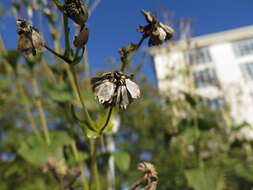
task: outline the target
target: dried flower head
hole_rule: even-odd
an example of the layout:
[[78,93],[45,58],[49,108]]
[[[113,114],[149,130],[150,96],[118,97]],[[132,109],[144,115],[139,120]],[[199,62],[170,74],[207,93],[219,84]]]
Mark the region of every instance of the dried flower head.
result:
[[156,169],[153,164],[152,164],[148,162],[142,161],[144,162],[139,163],[137,169],[141,171],[149,177],[154,177],[152,178],[158,179],[158,177]]
[[148,23],[146,26],[140,26],[138,31],[142,33],[146,37],[150,37],[149,40],[149,46],[154,46],[162,44],[163,42],[168,40],[172,38],[174,35],[174,30],[170,27],[167,25],[163,24],[157,20],[157,19],[152,13],[142,10],[142,13],[146,19]]
[[91,81],[92,88],[100,103],[106,106],[106,107],[111,106],[116,106],[122,109],[126,109],[127,106],[135,99],[139,98],[140,96],[140,91],[139,86],[130,79],[131,77],[125,75],[120,71],[116,71],[112,72],[107,72],[102,74],[101,76],[92,78]]
[[44,41],[42,36],[38,30],[34,28],[31,24],[27,23],[26,21],[22,19],[18,19],[17,22],[16,22],[19,27],[17,30],[17,32],[19,35],[18,45],[18,49],[24,56],[28,57],[35,56],[37,52],[38,51],[42,51],[44,48]]
[[80,32],[78,36],[75,37],[74,42],[74,46],[77,48],[82,48],[87,44],[89,35],[89,31],[88,28],[84,27]]
[[66,1],[63,8],[64,9],[64,13],[69,17],[77,24],[81,26],[83,26],[86,22],[88,18],[88,11],[86,7],[84,5],[82,1],[83,0],[66,0]]

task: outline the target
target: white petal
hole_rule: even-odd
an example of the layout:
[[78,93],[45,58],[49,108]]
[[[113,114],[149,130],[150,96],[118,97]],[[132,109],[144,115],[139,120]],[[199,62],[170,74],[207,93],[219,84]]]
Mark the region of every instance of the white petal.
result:
[[117,92],[116,105],[119,105],[122,98],[121,97],[121,92],[122,88],[121,90],[122,86],[119,86]]
[[116,86],[114,83],[109,82],[105,82],[99,85],[95,88],[95,93],[97,96],[100,103],[103,103],[108,101],[113,97]]
[[159,35],[158,36],[161,41],[164,41],[166,37],[166,33],[163,28],[159,27],[157,28]]
[[121,91],[120,91],[122,96],[121,103],[120,102],[120,107],[126,109],[127,106],[130,102],[128,98],[128,94],[126,86],[121,86]]
[[138,85],[129,79],[126,79],[126,84],[127,90],[128,90],[130,94],[133,99],[136,99],[140,97],[140,90]]
[[173,27],[172,29],[170,26],[160,23],[159,23],[161,28],[162,28],[167,34],[174,35],[175,31],[174,33]]

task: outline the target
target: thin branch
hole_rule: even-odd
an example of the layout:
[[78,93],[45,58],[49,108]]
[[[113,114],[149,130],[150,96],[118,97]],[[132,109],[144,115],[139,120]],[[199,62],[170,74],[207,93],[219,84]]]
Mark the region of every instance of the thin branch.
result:
[[113,109],[113,107],[110,107],[109,109],[105,123],[102,128],[101,128],[99,133],[102,134],[105,129],[109,123],[112,113]]
[[134,51],[131,52],[127,57],[126,61],[122,63],[120,70],[120,71],[124,72],[126,68],[127,65],[131,62],[132,58],[136,53],[139,49],[146,37],[143,35],[141,39],[137,45]]
[[44,47],[53,54],[63,60],[68,63],[71,63],[71,60],[64,56],[59,54],[59,53],[56,52],[45,44]]

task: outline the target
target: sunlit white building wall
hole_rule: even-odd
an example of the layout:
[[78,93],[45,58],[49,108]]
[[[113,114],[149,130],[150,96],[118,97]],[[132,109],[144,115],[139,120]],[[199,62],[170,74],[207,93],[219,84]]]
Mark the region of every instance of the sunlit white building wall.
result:
[[[221,106],[221,100],[225,100],[229,105],[231,114],[235,123],[249,122],[247,123],[253,124],[253,26],[250,26],[193,38],[188,41],[180,41],[167,44],[158,48],[154,48],[150,50],[150,53],[153,58],[157,79],[159,89],[163,92],[169,89],[180,90],[185,90],[187,87],[187,80],[178,73],[188,64],[190,64],[193,78],[197,93],[204,97],[210,98],[211,102],[210,106],[214,108]],[[173,71],[175,76],[171,78],[167,78]]]

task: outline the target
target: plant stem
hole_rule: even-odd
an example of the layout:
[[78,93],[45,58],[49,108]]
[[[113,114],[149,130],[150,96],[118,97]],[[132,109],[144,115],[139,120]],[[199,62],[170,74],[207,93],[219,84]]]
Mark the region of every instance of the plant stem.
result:
[[69,30],[68,23],[68,19],[67,14],[66,16],[63,12],[63,19],[64,31],[65,47],[65,51],[64,55],[68,57],[68,59],[71,52],[71,50],[69,38]]
[[59,10],[63,12],[63,6],[62,6],[60,1],[58,0],[53,0],[55,5],[56,5]]
[[142,36],[141,40],[140,40],[135,49],[135,50],[130,53],[127,58],[125,62],[123,62],[121,66],[120,71],[124,72],[126,68],[127,65],[130,64],[132,58],[136,53],[139,49],[146,37],[144,36]]
[[78,163],[78,166],[82,173],[82,177],[81,177],[83,182],[83,186],[84,186],[83,190],[88,190],[89,188],[87,180],[85,175],[84,172],[83,168],[84,168],[82,163],[80,161],[79,152],[78,154],[77,148],[74,140],[73,142],[72,140],[71,145],[73,152],[75,158],[77,163]]
[[148,178],[144,175],[145,176],[140,177],[135,183],[134,181],[134,185],[133,183],[128,190],[134,190],[140,185]]
[[90,127],[95,131],[97,131],[96,127],[95,129],[92,123],[92,121],[89,114],[83,99],[82,96],[79,84],[78,83],[78,82],[74,66],[72,65],[70,65],[70,70],[74,81],[74,85],[76,86],[74,86],[78,94],[79,99],[82,105],[84,114],[84,117],[87,122],[89,126]]
[[65,56],[61,55],[60,54],[56,52],[45,44],[44,47],[53,54],[66,62],[69,63],[71,62],[71,60]]
[[31,125],[33,131],[35,135],[38,139],[38,140],[43,141],[43,139],[35,123],[34,117],[33,117],[31,109],[29,103],[28,99],[26,95],[23,87],[18,80],[18,78],[15,79],[16,86],[19,92],[21,98],[22,104],[23,102],[24,109],[26,113],[28,119]]
[[97,148],[98,144],[98,139],[95,139],[95,144],[93,140],[89,140],[90,146],[91,161],[90,174],[89,189],[91,190],[92,188],[92,186],[94,179],[95,176],[95,188],[96,190],[100,190],[100,180],[98,172],[96,157]]
[[101,128],[99,133],[102,134],[105,129],[109,123],[112,113],[113,109],[113,107],[110,107],[108,111],[107,116],[105,123],[102,128]]
[[40,99],[40,93],[37,82],[32,72],[32,76],[31,80],[33,91],[36,97],[35,101],[35,105],[36,105],[39,112],[39,115],[43,129],[45,138],[46,139],[46,143],[49,145],[51,143],[49,133],[48,127],[45,114],[44,109],[42,103]]
[[[124,72],[127,66],[128,65],[129,65],[133,57],[139,49],[146,37],[144,36],[142,36],[141,40],[139,42],[136,47],[127,57],[126,61],[122,62],[122,64],[120,70],[120,71]],[[101,129],[100,132],[101,135],[107,126],[110,120],[112,114],[113,108],[114,107],[110,107],[109,109],[105,123]]]

